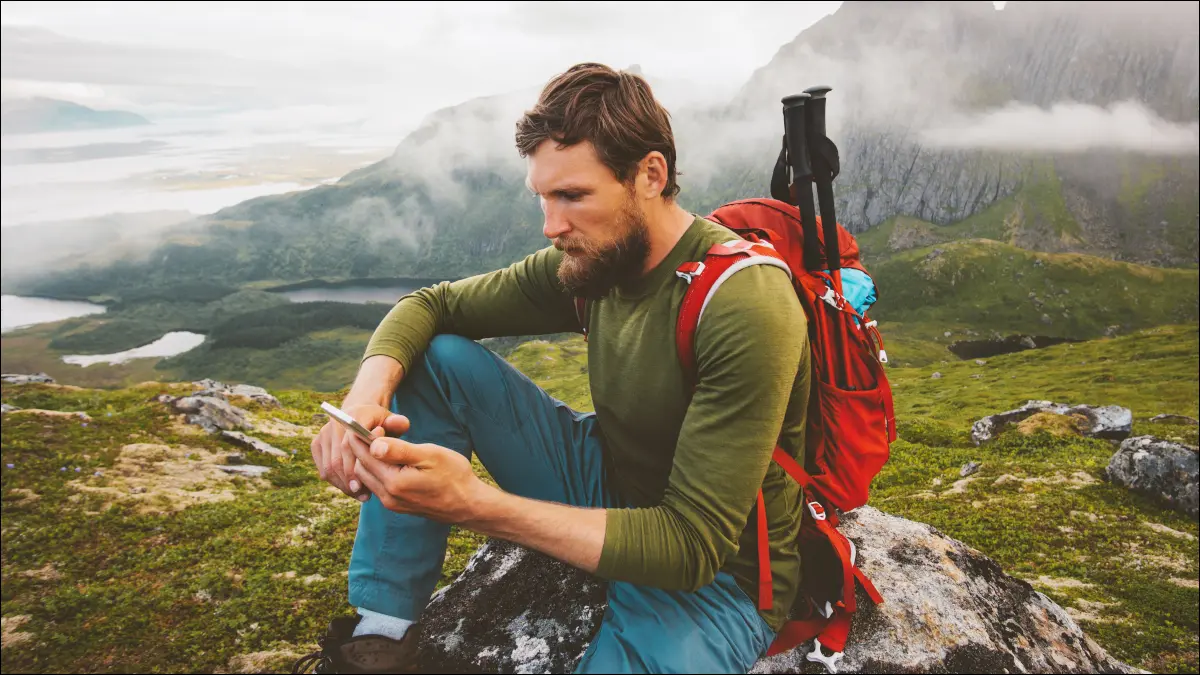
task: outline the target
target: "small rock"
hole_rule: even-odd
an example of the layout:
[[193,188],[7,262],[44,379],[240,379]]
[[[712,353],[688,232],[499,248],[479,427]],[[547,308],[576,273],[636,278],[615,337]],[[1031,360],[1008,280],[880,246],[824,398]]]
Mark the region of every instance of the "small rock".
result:
[[1194,418],[1182,415],[1174,414],[1160,414],[1151,418],[1148,422],[1155,423],[1180,424],[1195,426],[1200,425],[1200,421]]
[[238,396],[247,398],[263,404],[275,407],[283,407],[277,398],[270,394],[263,388],[251,385],[241,384],[230,386],[218,381],[207,379],[193,382],[193,386],[201,389],[194,395],[201,396],[214,396],[222,398],[227,398],[231,396]]
[[142,494],[147,492],[147,488],[142,486],[137,486],[130,489],[130,494]]
[[987,364],[987,361],[982,359],[976,359],[974,364],[982,366]]
[[960,469],[960,477],[966,477],[976,473],[980,469],[981,465],[980,463],[974,461],[970,461]]
[[1040,320],[1044,324],[1051,325],[1053,322],[1051,318],[1048,314],[1043,313]]
[[30,375],[20,374],[0,374],[0,380],[6,384],[25,384],[38,383],[51,384],[56,383],[54,379],[43,372]]
[[8,413],[14,411],[20,410],[21,408],[7,404],[0,404],[0,414]]
[[939,372],[934,372],[931,377],[931,379],[942,379],[943,375]]
[[981,379],[982,377],[982,375],[978,374],[974,374],[970,376],[972,380],[973,379]]
[[271,470],[269,467],[254,465],[216,465],[216,468],[227,473],[252,477],[260,477]]
[[943,335],[948,338],[952,336],[952,332],[950,331],[945,331]]
[[243,448],[260,452],[279,457],[288,457],[287,453],[259,439],[254,438],[240,432],[224,430],[220,433],[224,438]]
[[1198,491],[1198,469],[1197,448],[1150,436],[1139,436],[1126,439],[1110,460],[1105,473],[1108,480],[1155,499],[1195,519],[1200,515],[1200,495]]
[[226,465],[240,465],[245,464],[245,455],[241,453],[232,453],[225,455]]

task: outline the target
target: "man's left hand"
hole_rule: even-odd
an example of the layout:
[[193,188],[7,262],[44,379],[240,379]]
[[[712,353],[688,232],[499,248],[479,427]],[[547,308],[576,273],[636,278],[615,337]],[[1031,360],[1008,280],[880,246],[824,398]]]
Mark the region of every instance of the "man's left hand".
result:
[[365,487],[377,497],[385,508],[398,513],[413,514],[447,524],[459,524],[470,519],[486,485],[473,471],[469,460],[459,452],[433,444],[412,443],[400,439],[383,436],[383,429],[379,426],[371,432],[378,436],[370,445],[351,434],[353,451],[359,461],[357,475]]

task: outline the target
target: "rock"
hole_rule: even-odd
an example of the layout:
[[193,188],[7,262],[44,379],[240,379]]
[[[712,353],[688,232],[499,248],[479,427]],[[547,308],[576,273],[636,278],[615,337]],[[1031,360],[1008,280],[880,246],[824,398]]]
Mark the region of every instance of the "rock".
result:
[[[859,564],[886,600],[876,607],[859,591],[859,607],[837,672],[1134,672],[1087,637],[1067,612],[1025,581],[1008,576],[994,561],[931,527],[863,507],[843,516],[841,530],[856,544]],[[425,611],[419,648],[423,672],[571,672],[587,647],[607,608],[605,582],[546,556],[499,540],[489,540],[471,559],[460,577],[436,594]],[[824,672],[822,667],[804,660],[811,644],[759,661],[750,673]]]
[[274,407],[283,407],[279,400],[263,388],[251,385],[241,384],[230,386],[218,381],[207,379],[193,382],[193,386],[202,389],[194,395],[213,396],[222,398],[237,397],[244,397],[260,403]]
[[934,372],[931,377],[931,379],[942,379],[943,375],[939,372]]
[[981,466],[981,464],[971,460],[960,469],[960,477],[964,478],[977,472]]
[[240,432],[225,430],[220,433],[224,438],[243,448],[260,452],[279,457],[289,457],[287,453],[259,439],[254,438]]
[[1198,426],[1200,423],[1197,419],[1182,415],[1172,414],[1160,414],[1151,418],[1148,422],[1155,423],[1180,424]]
[[175,409],[188,415],[187,422],[200,426],[211,433],[220,430],[233,430],[239,428],[252,429],[245,412],[229,403],[224,399],[211,396],[189,396],[176,399],[171,403]]
[[80,411],[62,411],[27,408],[17,408],[6,411],[13,415],[37,415],[62,418],[71,417],[76,418],[85,423],[93,421],[87,413]]
[[40,372],[32,375],[18,374],[0,374],[0,381],[6,384],[26,384],[37,383],[52,384],[56,381],[44,372]]
[[216,468],[227,473],[257,478],[270,471],[269,467],[253,465],[217,465]]
[[1043,324],[1050,325],[1054,322],[1048,314],[1044,313],[1041,316],[1040,320]]
[[950,331],[945,331],[943,335],[948,338],[952,336],[952,332]]
[[0,414],[8,413],[14,411],[21,410],[21,408],[7,404],[0,404]]
[[245,464],[245,455],[241,453],[232,453],[225,455],[225,461],[227,465],[240,465]]
[[1106,469],[1106,478],[1110,481],[1156,499],[1168,506],[1193,518],[1198,518],[1198,469],[1197,448],[1151,436],[1139,436],[1126,439],[1111,459]]
[[975,362],[976,365],[982,366],[987,364],[987,361],[982,359],[976,359]]
[[1082,433],[1086,436],[1120,440],[1127,438],[1131,434],[1132,424],[1132,414],[1129,409],[1118,406],[1108,406],[1094,407],[1086,405],[1071,406],[1050,401],[1030,400],[1020,408],[982,418],[972,425],[971,440],[977,445],[991,440],[1010,424],[1020,423],[1027,418],[1039,413],[1051,413],[1059,415],[1081,414],[1087,418],[1088,426]]

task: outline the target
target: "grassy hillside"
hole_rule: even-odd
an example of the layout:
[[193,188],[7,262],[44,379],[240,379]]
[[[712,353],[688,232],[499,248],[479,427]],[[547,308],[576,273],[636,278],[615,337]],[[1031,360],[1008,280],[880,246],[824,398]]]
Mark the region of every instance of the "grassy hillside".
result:
[[880,289],[880,299],[872,313],[881,320],[927,327],[926,338],[944,335],[944,331],[995,331],[1002,334],[1021,332],[1063,337],[1088,338],[1104,335],[1110,325],[1123,332],[1168,323],[1190,322],[1197,319],[1200,275],[1197,271],[1154,268],[1078,254],[1054,254],[1036,253],[990,240],[974,239],[903,252],[870,267]]
[[[174,421],[155,395],[189,387],[157,383],[112,391],[42,385],[2,386],[3,402],[25,408],[86,412],[92,419],[22,413],[3,416],[3,600],[5,670],[46,672],[247,672],[284,665],[309,649],[331,614],[345,609],[347,560],[355,533],[357,504],[316,480],[307,452],[321,395],[308,391],[278,391],[284,410],[248,406],[255,418],[299,424],[299,436],[260,434],[262,438],[296,455],[289,461],[254,455],[248,460],[272,468],[263,479],[227,479],[212,468],[235,448]],[[1070,609],[1089,634],[1120,659],[1157,672],[1188,672],[1197,668],[1197,523],[1103,481],[1102,470],[1115,448],[1107,442],[1012,430],[993,444],[975,449],[965,438],[975,417],[1014,407],[1033,397],[1076,403],[1127,405],[1135,412],[1135,433],[1156,433],[1196,443],[1196,428],[1152,425],[1147,420],[1156,413],[1198,414],[1198,327],[1195,323],[1084,343],[938,367],[944,378],[931,380],[932,367],[892,369],[901,438],[873,489],[872,503],[888,512],[923,520],[981,550]],[[549,391],[579,409],[590,409],[584,345],[578,338],[527,343],[513,350],[508,359]],[[455,529],[442,584],[453,578],[480,539]],[[958,469],[969,460],[983,463],[979,474],[960,480]],[[274,424],[280,435],[298,430]]]

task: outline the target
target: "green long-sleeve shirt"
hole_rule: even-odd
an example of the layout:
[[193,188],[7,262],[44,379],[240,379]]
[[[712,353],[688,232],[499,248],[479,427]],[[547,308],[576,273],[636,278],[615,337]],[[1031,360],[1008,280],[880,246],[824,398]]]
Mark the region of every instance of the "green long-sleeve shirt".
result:
[[[675,343],[676,316],[687,284],[674,273],[681,263],[701,260],[710,246],[737,238],[730,230],[698,216],[666,258],[652,272],[590,304],[588,355],[591,392],[611,479],[630,508],[609,509],[599,577],[670,589],[694,590],[712,581],[718,571],[728,571],[752,600],[757,601],[757,546],[755,506],[758,489],[762,486],[768,519],[773,579],[773,608],[760,614],[778,631],[792,603],[800,577],[800,558],[795,543],[802,508],[800,487],[770,460],[778,440],[793,457],[800,457],[809,392],[809,365],[806,318],[785,271],[760,264],[735,273],[721,286],[705,310],[696,334],[697,388],[689,404]],[[549,246],[501,270],[416,291],[398,301],[373,335],[363,359],[382,353],[397,359],[407,371],[437,333],[453,333],[473,339],[576,331],[578,327],[573,302],[555,275],[562,253]]]

